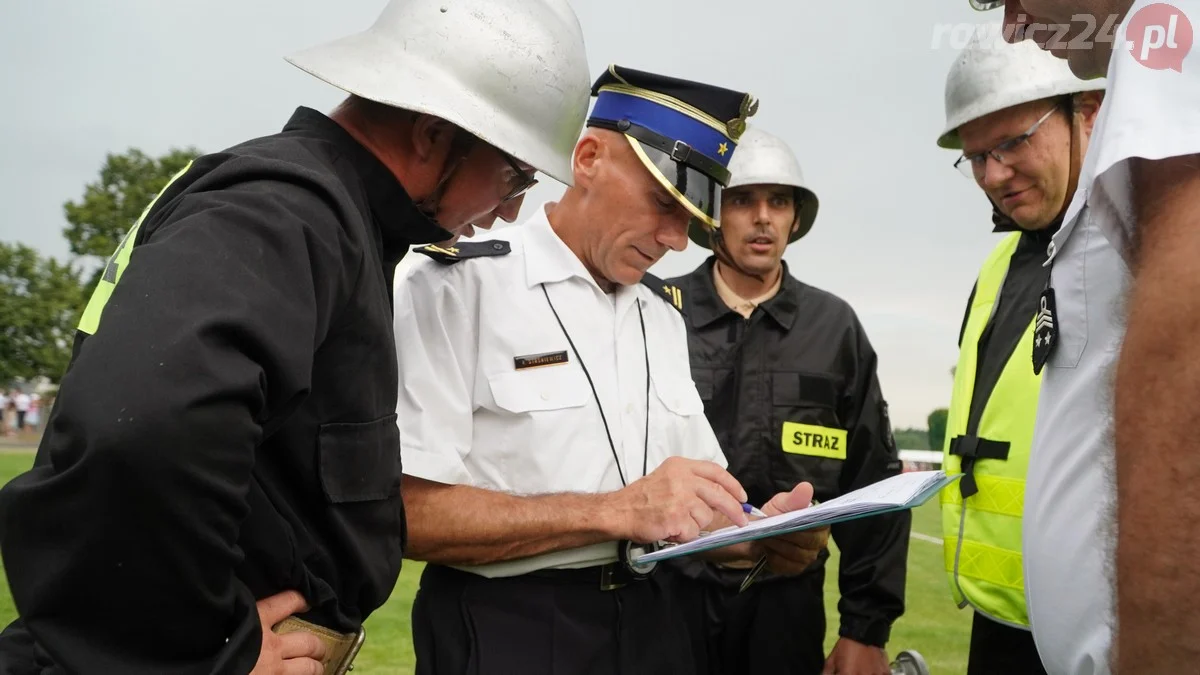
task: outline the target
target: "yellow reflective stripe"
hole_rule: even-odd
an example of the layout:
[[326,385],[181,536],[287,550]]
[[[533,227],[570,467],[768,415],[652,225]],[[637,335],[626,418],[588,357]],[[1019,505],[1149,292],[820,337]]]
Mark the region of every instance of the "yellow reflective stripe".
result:
[[174,182],[192,166],[192,161],[171,178],[143,211],[138,219],[125,235],[114,252],[106,262],[101,278],[84,311],[77,330],[93,336],[98,329],[101,315],[129,262],[136,237],[142,223],[158,199],[167,189]]
[[843,430],[812,425],[789,422],[784,422],[781,443],[784,452],[795,454],[843,460],[846,458],[847,431]]
[[[1025,490],[1025,481],[997,476],[976,475],[976,481],[979,491],[966,500],[967,510],[985,511],[1022,519]],[[941,491],[941,504],[962,504],[961,492],[956,485]]]
[[955,573],[955,557],[957,552],[958,559],[957,574],[962,577],[968,577],[1006,588],[1024,591],[1023,578],[1022,557],[1020,553],[969,540],[962,540],[960,549],[959,540],[947,538],[945,542],[944,551],[946,571]]

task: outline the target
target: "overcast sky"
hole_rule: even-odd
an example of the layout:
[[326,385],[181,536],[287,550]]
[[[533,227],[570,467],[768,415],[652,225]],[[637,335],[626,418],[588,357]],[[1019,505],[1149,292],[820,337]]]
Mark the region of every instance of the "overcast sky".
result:
[[[880,378],[897,427],[924,426],[928,412],[948,403],[960,320],[977,268],[999,236],[991,233],[990,208],[976,186],[950,167],[956,155],[935,145],[943,120],[943,78],[973,26],[1000,16],[973,12],[965,0],[882,1],[706,0],[575,0],[594,77],[611,62],[748,91],[761,98],[760,112],[750,121],[788,140],[822,204],[813,232],[790,248],[786,258],[797,278],[843,297],[855,307],[880,357]],[[0,111],[0,241],[19,241],[66,260],[62,203],[80,197],[85,184],[96,179],[106,153],[138,148],[153,155],[188,144],[209,152],[279,129],[298,104],[327,111],[340,100],[340,92],[285,63],[283,54],[368,27],[386,0],[106,0],[99,2],[52,0],[0,0],[0,88],[7,102]],[[682,253],[670,254],[651,271],[661,277],[683,273],[700,264],[707,252],[694,246]],[[539,201],[556,198],[564,188],[545,176],[526,201],[526,214]]]

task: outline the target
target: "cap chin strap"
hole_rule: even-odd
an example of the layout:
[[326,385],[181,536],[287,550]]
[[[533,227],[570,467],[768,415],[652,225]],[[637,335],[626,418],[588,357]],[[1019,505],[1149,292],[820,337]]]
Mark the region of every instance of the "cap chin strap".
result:
[[[1067,189],[1064,195],[1064,201],[1059,211],[1054,219],[1044,231],[1049,234],[1056,232],[1061,226],[1066,213],[1078,184],[1082,163],[1082,125],[1072,97],[1067,99],[1067,109],[1071,127],[1069,157],[1069,172]],[[992,222],[998,229],[1027,231],[1008,216],[1003,213],[991,198],[987,197],[992,207]]]
[[710,229],[710,247],[719,262],[727,266],[741,274],[759,281],[765,284],[765,278],[760,275],[752,273],[736,263],[733,258],[729,253],[725,243],[722,230],[720,228]]
[[1081,112],[1075,109],[1073,97],[1069,104],[1071,124],[1071,138],[1069,179],[1062,207],[1056,219],[1058,223],[1055,228],[1060,225],[1072,200],[1077,189],[1082,168],[1083,152]]
[[431,221],[444,229],[438,219],[438,215],[441,205],[441,200],[450,181],[465,161],[472,147],[477,139],[472,135],[461,129],[456,129],[442,174],[430,195],[416,203],[416,208]]

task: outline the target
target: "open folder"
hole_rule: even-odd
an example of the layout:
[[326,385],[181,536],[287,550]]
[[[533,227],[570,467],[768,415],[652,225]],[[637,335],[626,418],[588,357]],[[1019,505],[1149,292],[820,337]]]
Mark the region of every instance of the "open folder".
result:
[[770,537],[797,531],[816,528],[849,520],[913,508],[922,504],[960,476],[947,477],[942,470],[903,473],[867,486],[826,502],[805,509],[754,520],[744,527],[730,526],[704,535],[690,542],[665,547],[659,550],[634,557],[632,563],[644,564],[705,551],[747,541]]

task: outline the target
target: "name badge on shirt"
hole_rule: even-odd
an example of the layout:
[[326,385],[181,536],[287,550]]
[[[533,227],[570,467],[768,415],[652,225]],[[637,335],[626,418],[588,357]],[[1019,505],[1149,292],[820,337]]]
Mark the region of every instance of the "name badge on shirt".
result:
[[568,362],[568,356],[566,351],[558,351],[539,354],[520,356],[514,357],[514,365],[516,370],[520,370],[534,368],[564,364]]
[[782,441],[782,450],[787,453],[841,460],[846,459],[846,450],[847,434],[846,430],[830,428],[820,426],[789,422],[785,422],[783,426]]

